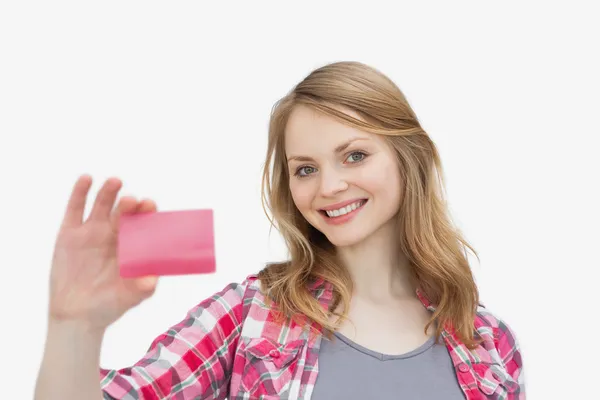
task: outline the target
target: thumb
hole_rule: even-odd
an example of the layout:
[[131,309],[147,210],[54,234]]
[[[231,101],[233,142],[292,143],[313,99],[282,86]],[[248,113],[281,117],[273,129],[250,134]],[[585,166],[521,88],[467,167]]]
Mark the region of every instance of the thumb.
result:
[[139,293],[143,295],[144,298],[149,297],[155,292],[158,282],[158,276],[144,276],[146,277],[137,278],[132,282],[133,286]]

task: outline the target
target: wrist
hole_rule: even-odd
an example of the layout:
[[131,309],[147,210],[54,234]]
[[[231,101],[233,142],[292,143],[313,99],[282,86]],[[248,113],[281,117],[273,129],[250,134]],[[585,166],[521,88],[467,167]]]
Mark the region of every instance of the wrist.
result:
[[48,318],[48,334],[56,334],[61,336],[76,337],[88,337],[93,339],[100,338],[100,339],[105,335],[106,328],[94,326],[86,321],[72,320],[63,320],[52,317]]

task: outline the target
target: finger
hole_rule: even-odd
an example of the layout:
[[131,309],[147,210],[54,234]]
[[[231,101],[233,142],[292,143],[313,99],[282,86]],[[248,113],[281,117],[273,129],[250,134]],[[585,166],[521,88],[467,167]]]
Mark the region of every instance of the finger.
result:
[[137,290],[142,293],[146,297],[152,295],[155,291],[157,286],[158,280],[158,276],[146,276],[141,278],[135,279],[134,284]]
[[87,198],[92,182],[91,176],[84,174],[78,178],[73,188],[68,202],[63,220],[63,226],[76,226],[82,223]]
[[122,186],[122,182],[117,178],[108,178],[105,182],[98,193],[88,220],[103,220],[108,219],[114,206],[117,195]]
[[112,229],[118,230],[120,216],[123,214],[132,214],[136,212],[138,204],[137,198],[130,196],[126,196],[121,198],[117,206],[113,211],[110,218],[111,222]]
[[158,281],[158,276],[151,276],[153,275],[129,279],[128,277],[122,281],[130,292],[134,293],[134,300],[136,304],[153,295],[157,287]]
[[143,199],[142,201],[138,203],[136,212],[138,213],[155,212],[157,211],[157,206],[155,202],[153,200],[149,199]]

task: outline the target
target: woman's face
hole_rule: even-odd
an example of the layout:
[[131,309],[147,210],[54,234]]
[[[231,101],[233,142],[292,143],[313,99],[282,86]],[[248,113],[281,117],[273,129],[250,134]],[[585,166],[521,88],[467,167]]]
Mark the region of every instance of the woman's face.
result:
[[[290,189],[295,205],[307,221],[326,236],[334,246],[353,246],[376,232],[393,225],[393,219],[398,212],[401,196],[401,186],[399,169],[395,152],[380,136],[356,129],[305,106],[296,106],[289,118],[285,133],[285,148],[290,174]],[[349,110],[342,110],[356,118],[360,117]]]

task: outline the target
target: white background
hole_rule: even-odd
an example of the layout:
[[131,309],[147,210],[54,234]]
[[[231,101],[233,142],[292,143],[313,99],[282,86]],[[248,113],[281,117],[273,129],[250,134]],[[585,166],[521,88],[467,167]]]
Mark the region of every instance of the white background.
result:
[[93,196],[104,179],[114,175],[124,180],[123,193],[156,199],[160,210],[215,208],[218,273],[213,275],[163,278],[154,297],[125,315],[107,333],[102,353],[104,367],[126,367],[141,357],[154,337],[184,317],[187,310],[231,281],[240,280],[286,254],[276,230],[271,233],[260,205],[259,187],[271,105],[314,68],[338,60],[360,60],[381,70],[398,83],[441,152],[453,217],[482,258],[472,260],[484,303],[515,329],[523,349],[529,399],[595,398],[598,376],[597,303],[599,225],[598,166],[599,23],[591,2],[448,2],[411,4],[307,2],[293,6],[266,2],[230,2],[207,6],[199,2],[113,1],[5,1],[0,7],[0,192],[1,398],[31,399],[42,354],[46,330],[47,283],[54,238],[71,188],[78,174],[89,173],[94,177]]

